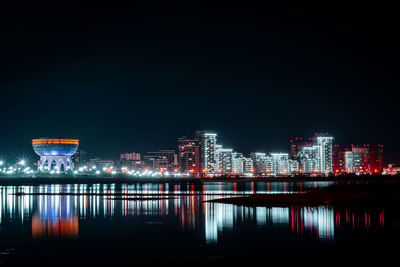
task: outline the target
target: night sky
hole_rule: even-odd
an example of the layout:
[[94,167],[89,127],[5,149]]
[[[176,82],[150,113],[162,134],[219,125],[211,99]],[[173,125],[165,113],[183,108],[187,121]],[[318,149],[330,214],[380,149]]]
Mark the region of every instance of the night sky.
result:
[[232,6],[137,6],[130,9],[94,9],[16,10],[0,9],[0,44],[1,138],[0,155],[11,158],[26,154],[36,161],[31,146],[31,139],[39,137],[75,137],[80,139],[81,148],[87,150],[89,156],[117,157],[119,153],[135,151],[142,152],[164,149],[176,149],[178,136],[192,135],[198,128],[217,131],[220,144],[246,154],[253,151],[276,152],[288,152],[290,139],[297,136],[310,137],[317,131],[329,132],[339,144],[384,144],[386,162],[400,161],[399,114],[398,99],[396,93],[399,89],[399,46],[396,8],[388,6],[318,6],[304,5],[278,6]]

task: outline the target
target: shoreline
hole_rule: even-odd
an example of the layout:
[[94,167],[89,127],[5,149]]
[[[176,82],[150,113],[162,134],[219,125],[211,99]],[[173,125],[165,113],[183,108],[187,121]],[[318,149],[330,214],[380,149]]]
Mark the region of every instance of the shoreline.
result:
[[171,178],[135,177],[4,177],[0,177],[0,186],[5,185],[29,185],[52,184],[123,184],[150,183],[197,183],[201,184],[209,182],[229,182],[233,183],[262,182],[383,182],[400,181],[400,176],[386,176],[380,175],[372,176],[368,175],[362,176],[356,176],[351,175],[347,176],[312,177],[305,176],[289,177],[241,177],[229,178],[225,177],[205,178],[195,178],[191,177],[185,178]]
[[209,200],[206,202],[215,203],[231,204],[241,206],[279,207],[302,206],[308,206],[312,207],[321,206],[341,206],[346,207],[350,206],[354,207],[395,206],[400,202],[400,185],[399,181],[387,182],[389,181],[373,182],[375,183],[363,184],[358,183],[333,185],[325,188],[318,188],[304,193],[284,194],[255,194],[247,196],[232,197]]

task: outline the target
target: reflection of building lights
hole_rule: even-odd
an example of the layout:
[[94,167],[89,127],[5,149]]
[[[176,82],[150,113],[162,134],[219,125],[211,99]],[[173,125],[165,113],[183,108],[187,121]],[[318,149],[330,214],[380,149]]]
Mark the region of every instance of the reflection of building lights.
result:
[[44,221],[38,216],[32,216],[32,238],[57,237],[66,238],[77,237],[79,232],[79,221],[77,216],[67,219],[61,219],[54,221]]

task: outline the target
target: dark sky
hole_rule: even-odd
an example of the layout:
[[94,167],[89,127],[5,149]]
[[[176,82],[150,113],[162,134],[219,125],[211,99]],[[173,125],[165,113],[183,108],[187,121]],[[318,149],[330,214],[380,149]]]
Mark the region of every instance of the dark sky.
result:
[[218,132],[220,143],[241,152],[262,151],[288,151],[289,139],[296,136],[308,137],[317,131],[329,131],[339,144],[378,143],[385,145],[387,161],[400,161],[399,112],[397,93],[399,89],[399,46],[396,8],[389,6],[321,6],[301,5],[279,6],[183,6],[162,5],[158,6],[137,6],[130,9],[92,9],[16,10],[0,9],[0,42],[1,138],[0,155],[12,157],[22,154],[34,157],[30,143],[32,138],[47,136],[77,137],[90,156],[116,156],[121,152],[135,151],[143,152],[161,149],[175,149],[178,136],[191,135],[196,129],[209,129]]

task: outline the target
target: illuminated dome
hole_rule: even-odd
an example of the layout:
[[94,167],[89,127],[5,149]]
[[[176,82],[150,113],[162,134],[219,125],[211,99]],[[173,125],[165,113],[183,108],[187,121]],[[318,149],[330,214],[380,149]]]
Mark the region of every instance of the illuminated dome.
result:
[[45,170],[50,171],[54,164],[57,171],[65,170],[63,171],[73,170],[73,164],[70,157],[75,153],[78,148],[79,144],[79,139],[49,138],[42,138],[38,139],[32,139],[32,145],[35,152],[37,154],[41,157],[38,163],[38,167],[41,172]]

